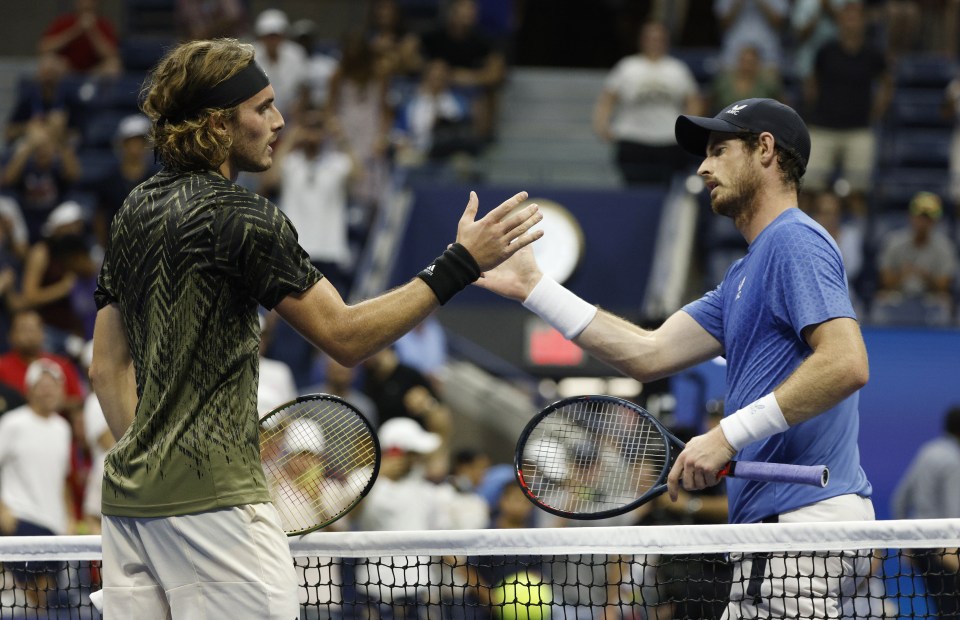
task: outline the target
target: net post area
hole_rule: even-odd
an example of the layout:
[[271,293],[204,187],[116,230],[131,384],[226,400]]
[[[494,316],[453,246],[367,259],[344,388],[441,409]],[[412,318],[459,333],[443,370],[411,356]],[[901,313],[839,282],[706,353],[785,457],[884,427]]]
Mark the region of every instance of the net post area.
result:
[[[960,618],[960,519],[834,523],[617,527],[600,526],[532,529],[387,532],[317,532],[291,540],[291,552],[298,576],[302,618],[309,620],[394,619],[630,619],[751,617],[794,618]],[[101,585],[100,538],[93,536],[0,538],[0,618],[100,619],[89,598]]]

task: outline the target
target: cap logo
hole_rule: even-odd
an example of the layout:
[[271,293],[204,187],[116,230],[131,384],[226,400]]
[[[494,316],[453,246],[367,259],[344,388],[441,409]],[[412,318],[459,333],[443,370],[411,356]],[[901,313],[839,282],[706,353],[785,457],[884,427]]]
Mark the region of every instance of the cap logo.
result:
[[740,105],[734,105],[726,111],[727,114],[736,115],[742,110],[747,107],[748,104],[744,104]]

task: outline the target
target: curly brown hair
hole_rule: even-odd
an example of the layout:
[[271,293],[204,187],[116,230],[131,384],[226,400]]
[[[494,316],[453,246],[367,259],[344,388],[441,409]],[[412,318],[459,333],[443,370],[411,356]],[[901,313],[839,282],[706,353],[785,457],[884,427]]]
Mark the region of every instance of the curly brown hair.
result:
[[210,121],[215,114],[224,120],[231,120],[236,117],[238,105],[227,109],[207,108],[194,113],[183,109],[183,105],[246,67],[254,59],[254,47],[233,39],[188,41],[170,50],[153,69],[144,84],[142,110],[153,122],[150,138],[159,159],[167,166],[181,170],[216,170],[226,159],[233,139],[228,132],[217,128]]

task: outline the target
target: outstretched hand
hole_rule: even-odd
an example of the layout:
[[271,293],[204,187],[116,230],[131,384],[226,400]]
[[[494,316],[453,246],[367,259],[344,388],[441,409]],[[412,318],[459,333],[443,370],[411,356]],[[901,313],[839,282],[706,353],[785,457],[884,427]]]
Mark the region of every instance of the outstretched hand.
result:
[[543,276],[535,257],[532,247],[527,246],[517,251],[514,255],[492,270],[485,272],[475,284],[502,296],[523,302]]
[[479,203],[476,193],[471,191],[467,206],[458,224],[457,242],[466,248],[477,263],[482,271],[491,270],[517,252],[542,236],[543,230],[530,230],[543,219],[537,205],[532,204],[518,211],[513,212],[528,196],[526,192],[520,192],[502,203],[479,220],[476,219]]

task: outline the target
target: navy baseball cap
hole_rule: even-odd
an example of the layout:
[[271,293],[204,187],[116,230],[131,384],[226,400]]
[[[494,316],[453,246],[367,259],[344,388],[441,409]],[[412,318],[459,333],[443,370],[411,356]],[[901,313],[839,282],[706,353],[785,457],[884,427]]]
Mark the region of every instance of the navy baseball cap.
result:
[[740,133],[745,132],[757,134],[768,131],[775,137],[775,144],[799,156],[805,169],[809,159],[811,142],[809,132],[804,122],[794,109],[773,99],[761,98],[752,98],[736,102],[728,106],[713,118],[684,115],[679,116],[675,124],[675,134],[678,144],[685,150],[696,155],[705,155],[710,132]]

